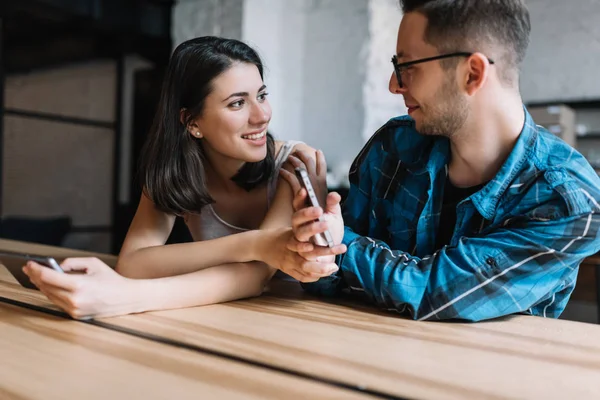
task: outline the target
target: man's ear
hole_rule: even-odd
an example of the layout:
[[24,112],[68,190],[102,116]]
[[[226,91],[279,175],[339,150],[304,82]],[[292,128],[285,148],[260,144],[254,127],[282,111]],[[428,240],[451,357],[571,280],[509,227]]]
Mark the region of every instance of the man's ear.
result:
[[468,95],[472,96],[483,87],[487,80],[490,72],[491,65],[487,57],[480,53],[475,53],[467,59],[465,80],[464,81],[465,89]]

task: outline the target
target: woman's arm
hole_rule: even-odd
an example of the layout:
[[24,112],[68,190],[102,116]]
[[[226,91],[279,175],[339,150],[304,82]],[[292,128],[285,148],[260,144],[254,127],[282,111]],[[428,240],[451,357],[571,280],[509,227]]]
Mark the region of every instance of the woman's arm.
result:
[[142,194],[139,205],[122,247],[117,264],[116,269],[121,275],[131,278],[157,278],[184,274],[220,264],[249,261],[255,258],[250,250],[254,248],[253,244],[258,238],[257,231],[250,231],[211,240],[188,243],[165,245],[174,224],[175,216],[162,212],[155,207],[151,200]]
[[[84,273],[75,275],[58,273],[30,261],[25,269],[31,280],[48,298],[75,318],[102,317],[148,311],[187,307],[224,302],[259,295],[276,270],[263,262],[222,263],[216,266],[206,266],[202,269],[180,275],[155,279],[131,279],[118,274],[97,258],[75,258],[65,260],[61,265],[66,272],[74,270]],[[207,264],[205,255],[198,253],[198,260],[189,261],[190,253],[204,244],[209,244],[210,257],[230,257],[229,253],[235,252],[236,248],[224,248],[215,252],[214,241],[198,242],[181,245],[160,246],[166,239],[173,225],[174,218],[159,213],[148,199],[142,199],[136,218],[129,233],[123,252],[127,253],[137,246],[157,246],[155,256],[164,269],[180,261],[195,266]],[[287,183],[280,181],[271,207],[259,230],[253,232],[257,236],[249,236],[250,241],[235,246],[247,246],[246,252],[249,259],[266,259],[265,253],[283,252],[299,258],[296,252],[287,252],[286,245],[291,235],[292,191]],[[307,261],[299,259],[298,265],[307,265]],[[147,262],[157,261],[148,257]],[[313,262],[319,268],[321,263]],[[292,260],[288,265],[296,265]],[[143,216],[149,217],[145,222]],[[239,234],[231,236],[243,237]]]
[[30,261],[24,270],[34,284],[55,304],[77,319],[115,316],[147,311],[180,308],[218,303],[260,295],[269,271],[268,268],[256,268],[252,263],[232,264],[209,268],[185,275],[156,279],[131,279],[123,277],[97,258],[73,258],[64,260],[61,266],[66,272],[73,271],[85,272],[81,274],[60,273]]

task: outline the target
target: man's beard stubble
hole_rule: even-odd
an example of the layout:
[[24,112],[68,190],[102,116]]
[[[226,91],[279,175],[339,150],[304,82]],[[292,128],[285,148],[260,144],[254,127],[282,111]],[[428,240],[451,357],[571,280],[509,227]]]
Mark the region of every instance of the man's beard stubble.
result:
[[423,114],[423,120],[418,130],[420,134],[425,135],[444,136],[449,138],[453,136],[462,128],[466,121],[469,113],[466,101],[459,93],[456,87],[454,76],[449,76],[442,86],[433,97],[433,99],[440,101],[436,106],[432,106],[426,107],[427,115]]

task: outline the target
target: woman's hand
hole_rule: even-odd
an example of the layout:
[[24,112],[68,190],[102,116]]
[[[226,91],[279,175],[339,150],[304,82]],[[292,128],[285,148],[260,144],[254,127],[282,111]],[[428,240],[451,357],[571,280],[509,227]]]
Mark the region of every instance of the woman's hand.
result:
[[34,284],[54,303],[76,319],[85,319],[121,315],[144,310],[137,309],[136,298],[134,290],[136,281],[121,276],[110,267],[97,258],[70,258],[62,261],[61,266],[65,273],[58,272],[31,261],[27,263],[23,270]]

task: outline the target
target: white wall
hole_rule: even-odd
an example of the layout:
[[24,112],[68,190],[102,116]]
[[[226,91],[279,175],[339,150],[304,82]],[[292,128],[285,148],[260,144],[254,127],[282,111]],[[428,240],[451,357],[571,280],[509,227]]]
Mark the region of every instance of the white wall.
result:
[[338,163],[346,164],[352,161],[364,143],[362,132],[365,112],[363,94],[363,86],[365,79],[365,63],[369,37],[368,24],[368,0],[325,0],[312,2],[306,17],[304,72],[303,123],[304,128],[303,139],[309,144],[324,151],[330,165],[335,168]]
[[273,116],[270,126],[270,130],[278,139],[287,140],[292,139],[303,140],[303,109],[302,104],[304,93],[304,64],[305,56],[304,51],[307,4],[306,0],[288,0],[284,1],[266,0],[245,0],[243,14],[242,39],[257,51],[265,65],[265,82],[268,87],[269,100],[273,110]]
[[338,163],[347,164],[356,155],[364,141],[361,136],[364,120],[363,86],[368,33],[368,0],[289,0],[284,2],[272,0],[246,0],[244,6],[242,39],[258,50],[266,65],[266,82],[269,88],[273,117],[270,130],[279,138],[301,140],[325,152],[330,167],[334,168]]
[[363,85],[363,94],[365,113],[362,134],[363,139],[366,140],[381,126],[391,118],[400,115],[404,115],[407,111],[402,96],[391,94],[388,89],[390,76],[393,70],[390,57],[395,53],[398,27],[402,17],[402,12],[397,0],[369,0],[369,36],[365,78]]
[[220,36],[237,39],[241,38],[243,0],[178,0],[173,7],[172,18],[172,26],[173,48],[182,42],[195,37],[211,35],[216,36]]
[[593,99],[600,99],[600,0],[525,0],[530,11],[532,26],[531,42],[523,66],[521,80],[521,90],[525,102],[542,102]]

